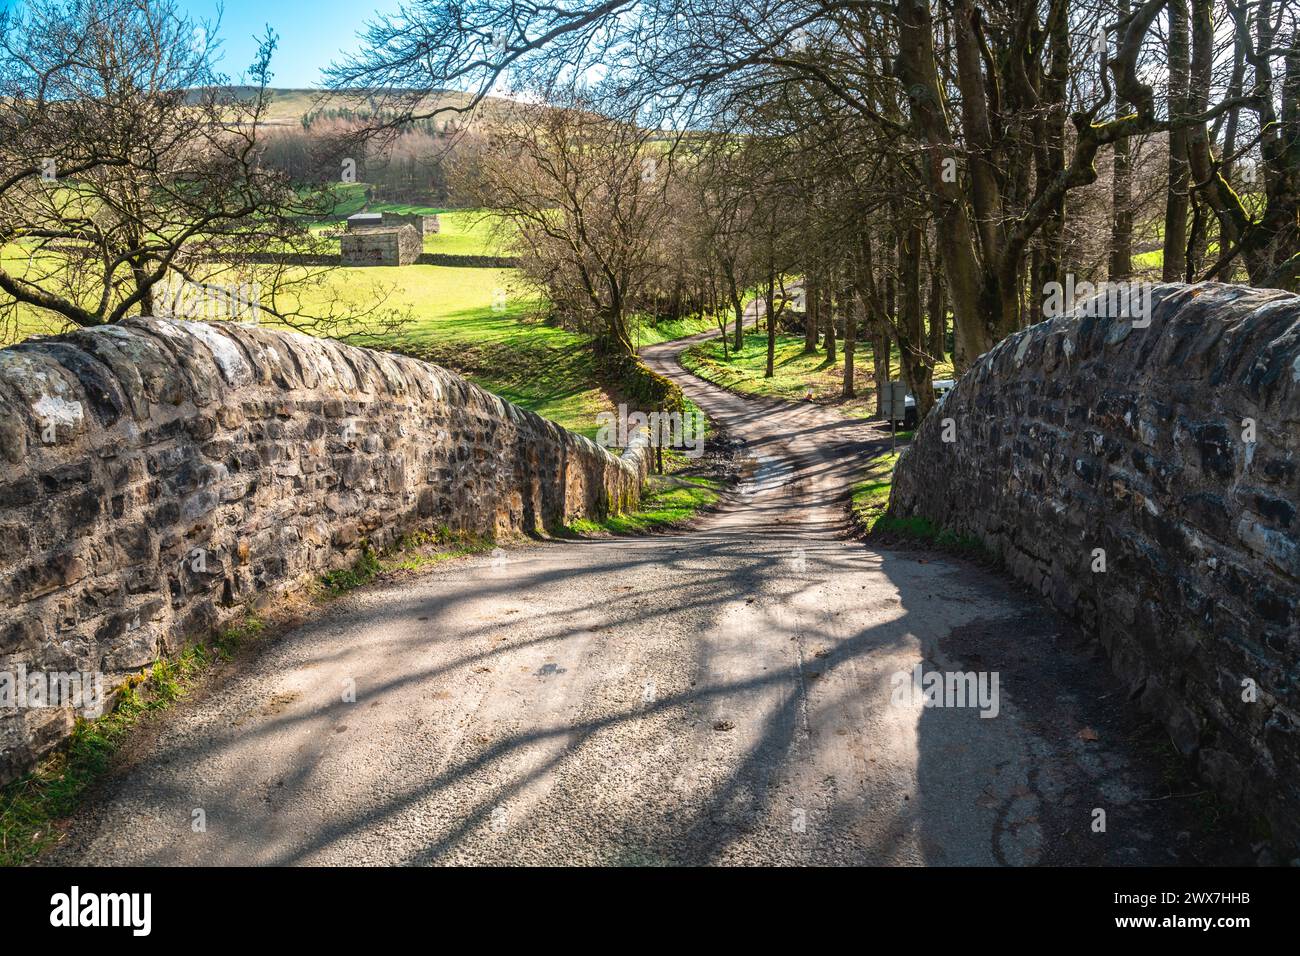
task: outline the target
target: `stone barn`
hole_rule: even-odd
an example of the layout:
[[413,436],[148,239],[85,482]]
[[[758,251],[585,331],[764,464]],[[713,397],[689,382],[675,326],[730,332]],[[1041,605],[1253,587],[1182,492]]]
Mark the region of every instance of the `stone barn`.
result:
[[381,227],[384,225],[383,213],[361,212],[348,217],[346,221],[346,231],[351,232]]
[[346,266],[401,266],[413,264],[421,253],[423,246],[421,238],[414,226],[407,224],[396,228],[367,229],[349,232],[340,237],[340,252],[342,264]]
[[403,225],[411,225],[416,229],[421,239],[428,235],[438,234],[440,230],[440,221],[438,215],[405,214],[390,212],[381,213],[383,227],[397,227]]

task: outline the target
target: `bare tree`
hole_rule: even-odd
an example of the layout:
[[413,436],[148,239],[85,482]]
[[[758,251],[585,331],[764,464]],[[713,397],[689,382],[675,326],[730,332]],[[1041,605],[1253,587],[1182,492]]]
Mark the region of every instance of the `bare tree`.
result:
[[759,161],[751,139],[737,136],[719,135],[697,138],[684,158],[685,174],[691,182],[696,202],[692,214],[677,217],[677,228],[694,231],[699,237],[701,252],[712,259],[734,321],[733,346],[737,351],[743,349],[744,292],[757,281],[756,263],[750,254],[751,234],[755,227],[759,198],[754,188]]
[[501,214],[525,275],[546,294],[562,314],[596,336],[599,350],[613,355],[632,355],[629,313],[654,272],[654,237],[665,216],[669,157],[652,143],[652,131],[628,119],[607,117],[592,108],[592,104],[577,96],[562,102],[521,105],[511,118],[500,122],[478,160],[460,170],[465,189],[482,206]]
[[185,283],[201,298],[220,291],[231,318],[252,309],[298,329],[327,334],[355,334],[400,324],[401,315],[384,307],[385,292],[377,289],[365,305],[347,305],[322,282],[324,270],[295,264],[296,254],[322,251],[308,226],[332,204],[324,190],[304,190],[260,164],[260,127],[270,100],[267,84],[275,37],[266,35],[251,70],[251,85],[233,93],[212,68],[214,24],[199,24],[181,14],[170,0],[33,0],[0,14],[0,245],[12,252],[0,265],[0,319],[13,337],[20,310],[47,315],[69,326],[98,326],[130,315],[163,313],[176,302],[176,283]]

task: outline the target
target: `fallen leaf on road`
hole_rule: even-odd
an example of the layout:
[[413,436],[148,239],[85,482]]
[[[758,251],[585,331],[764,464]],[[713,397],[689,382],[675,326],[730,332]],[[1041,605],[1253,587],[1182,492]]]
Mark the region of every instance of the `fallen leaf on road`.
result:
[[1077,734],[1078,738],[1085,741],[1099,741],[1099,735],[1096,731],[1089,727],[1084,727]]

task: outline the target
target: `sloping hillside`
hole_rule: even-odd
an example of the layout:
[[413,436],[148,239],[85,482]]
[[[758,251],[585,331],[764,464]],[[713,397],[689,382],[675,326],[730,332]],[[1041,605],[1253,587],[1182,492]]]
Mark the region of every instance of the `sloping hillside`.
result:
[[[273,88],[271,106],[266,122],[268,126],[300,127],[304,116],[318,114],[324,111],[346,112],[363,115],[393,109],[393,104],[386,101],[383,91],[339,93],[307,88]],[[421,104],[421,111],[430,111],[439,106],[467,108],[471,100],[470,94],[453,91],[446,91],[427,98]],[[503,110],[509,108],[511,100],[499,97],[488,97],[475,112],[476,121],[489,121]],[[236,94],[252,95],[255,91],[250,87],[233,86],[227,89]],[[448,120],[457,115],[448,113]]]

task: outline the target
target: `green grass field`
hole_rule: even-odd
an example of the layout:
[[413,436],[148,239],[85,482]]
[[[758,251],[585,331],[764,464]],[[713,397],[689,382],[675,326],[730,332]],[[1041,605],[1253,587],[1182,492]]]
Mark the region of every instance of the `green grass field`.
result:
[[[19,305],[15,324],[0,328],[0,346],[8,345],[34,335],[49,335],[71,330],[71,326],[61,317],[49,312]],[[30,273],[34,276],[45,270],[34,268],[25,245],[21,243],[11,243],[0,248],[0,263],[9,274],[19,278],[27,277]]]
[[348,217],[363,210],[404,214],[439,215],[440,232],[425,236],[424,252],[444,255],[491,256],[504,255],[507,251],[500,248],[493,234],[498,221],[490,212],[474,209],[448,209],[443,207],[381,202],[365,204],[366,184],[338,184],[332,191],[337,198],[330,221],[312,225],[313,231],[337,228]]
[[597,413],[613,408],[608,396],[597,384],[588,337],[542,322],[543,303],[519,288],[514,270],[419,266],[340,269],[331,274],[331,287],[364,289],[376,282],[397,287],[387,305],[411,312],[412,322],[398,334],[373,339],[359,338],[356,344],[402,352],[460,372],[476,384],[587,437],[595,437]]
[[[492,256],[505,254],[494,239],[495,220],[491,215],[477,210],[459,210],[439,213],[440,233],[425,236],[424,252],[451,255],[487,255]],[[397,212],[406,210],[393,209]]]
[[[411,354],[458,371],[486,389],[589,437],[595,437],[597,414],[613,407],[608,395],[598,385],[587,336],[567,331],[541,321],[544,304],[521,286],[515,270],[417,265],[402,267],[337,268],[317,287],[304,290],[296,307],[307,313],[338,296],[340,304],[366,307],[388,294],[382,306],[410,314],[412,320],[400,333],[381,338],[357,340],[359,344]],[[499,255],[492,217],[479,210],[452,210],[396,204],[371,204],[372,209],[408,213],[439,214],[441,231],[425,238],[425,251],[455,255]],[[0,346],[29,337],[70,331],[70,327],[55,314],[23,307],[14,328],[0,329]],[[639,347],[715,327],[711,320],[693,319],[653,325],[635,319],[632,324],[633,342]],[[364,184],[336,186],[339,202],[332,221],[318,224],[314,229],[331,228],[364,205]],[[28,266],[24,247],[14,243],[0,251],[7,269],[21,275]]]
[[[742,394],[778,398],[794,401],[804,400],[810,389],[816,402],[833,406],[851,417],[868,418],[874,414],[876,404],[872,374],[872,352],[868,342],[858,342],[855,351],[854,381],[857,397],[846,401],[840,397],[843,384],[842,348],[837,347],[837,362],[828,365],[824,352],[805,354],[803,336],[780,335],[776,344],[773,378],[765,378],[767,337],[764,333],[746,333],[744,347],[740,353],[730,352],[724,360],[721,342],[713,340],[691,347],[682,355],[682,362],[686,368],[701,377]],[[936,365],[935,378],[950,378],[954,374],[951,360]],[[898,355],[896,348],[890,356],[894,378],[899,376]]]

